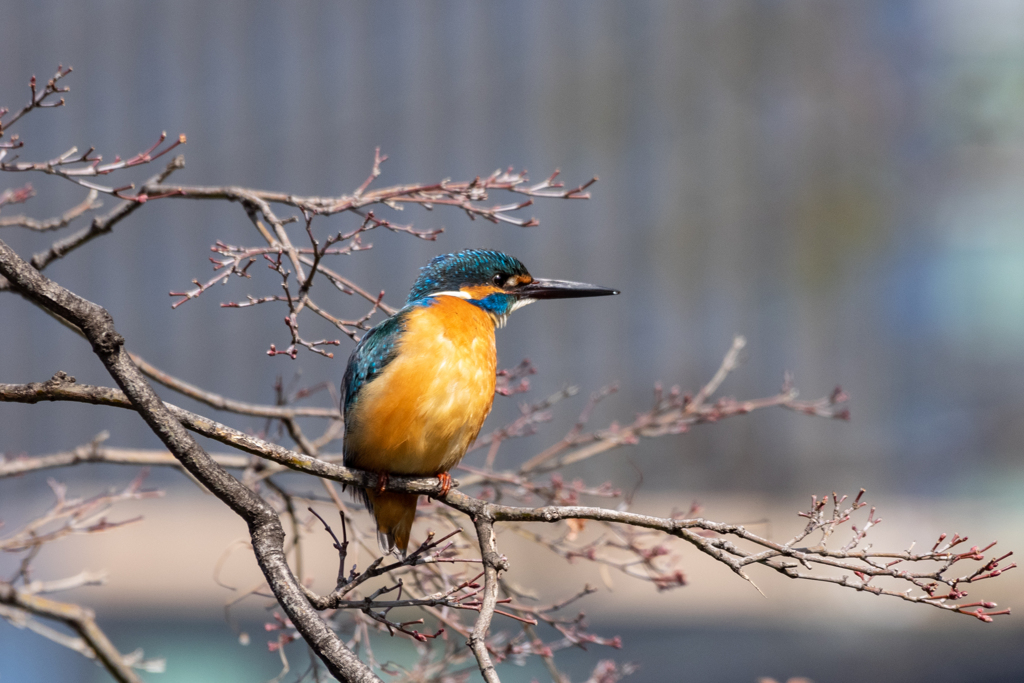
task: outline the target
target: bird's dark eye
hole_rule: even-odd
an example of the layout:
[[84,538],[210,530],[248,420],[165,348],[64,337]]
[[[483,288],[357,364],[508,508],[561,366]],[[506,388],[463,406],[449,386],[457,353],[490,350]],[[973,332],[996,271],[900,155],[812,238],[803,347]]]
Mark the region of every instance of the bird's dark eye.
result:
[[493,284],[498,287],[503,287],[508,280],[508,276],[504,274],[500,273],[496,273],[492,279]]

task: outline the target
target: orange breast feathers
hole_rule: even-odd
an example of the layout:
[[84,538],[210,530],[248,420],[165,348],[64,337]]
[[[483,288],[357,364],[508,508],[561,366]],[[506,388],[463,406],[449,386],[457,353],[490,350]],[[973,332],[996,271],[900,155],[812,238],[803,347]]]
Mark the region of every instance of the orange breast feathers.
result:
[[494,324],[490,316],[477,306],[457,297],[438,296],[433,304],[410,311],[395,357],[378,377],[361,389],[357,400],[351,407],[355,414],[351,416],[347,451],[355,457],[347,464],[361,469],[392,474],[431,476],[446,472],[459,462],[478,433],[492,406],[496,377],[496,357]]

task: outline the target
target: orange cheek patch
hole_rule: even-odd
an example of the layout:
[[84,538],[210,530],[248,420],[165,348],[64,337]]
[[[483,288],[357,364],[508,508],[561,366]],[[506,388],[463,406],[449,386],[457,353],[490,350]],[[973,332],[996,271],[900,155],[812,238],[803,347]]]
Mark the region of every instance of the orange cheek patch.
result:
[[528,275],[518,275],[510,277],[504,288],[498,287],[491,285],[476,285],[464,287],[459,291],[469,295],[473,300],[481,300],[491,294],[500,293],[507,293],[508,289],[533,282],[532,276]]
[[490,285],[476,285],[474,286],[464,287],[459,291],[461,291],[469,295],[473,300],[481,300],[494,293],[503,293],[503,289]]

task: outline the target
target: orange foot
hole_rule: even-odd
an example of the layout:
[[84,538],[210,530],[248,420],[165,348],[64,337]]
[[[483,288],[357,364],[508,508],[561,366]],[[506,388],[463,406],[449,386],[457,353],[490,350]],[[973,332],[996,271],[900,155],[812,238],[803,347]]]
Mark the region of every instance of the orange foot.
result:
[[389,477],[388,473],[382,472],[378,474],[378,482],[376,492],[378,495],[384,493],[386,488]]
[[444,497],[450,490],[452,486],[452,476],[446,472],[437,475],[441,488],[440,492],[437,495],[438,498]]

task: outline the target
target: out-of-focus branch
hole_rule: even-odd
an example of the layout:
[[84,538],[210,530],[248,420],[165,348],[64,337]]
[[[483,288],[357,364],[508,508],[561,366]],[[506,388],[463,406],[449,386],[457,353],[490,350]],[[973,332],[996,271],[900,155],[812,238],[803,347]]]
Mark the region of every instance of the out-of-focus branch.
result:
[[[6,458],[0,456],[0,479],[48,469],[72,466],[82,463],[93,462],[151,467],[152,466],[164,466],[181,467],[180,462],[167,450],[131,449],[102,447],[96,442],[79,446],[69,451],[39,456]],[[251,465],[253,459],[247,456],[226,454],[209,454],[212,459],[225,468],[243,469]]]
[[[107,215],[95,217],[89,226],[65,238],[54,243],[48,250],[35,254],[30,262],[37,270],[42,270],[53,261],[64,256],[99,236],[109,233],[116,224],[142,206],[143,202],[135,200],[124,200],[115,207]],[[184,167],[184,156],[178,155],[161,172],[154,175],[144,183],[142,190],[144,193],[150,186],[163,182],[174,172]]]
[[100,208],[102,204],[97,201],[98,194],[97,190],[90,190],[85,200],[57,217],[41,220],[22,215],[0,217],[0,227],[20,226],[35,231],[43,232],[58,229],[66,226],[79,216],[88,211]]
[[595,394],[585,408],[576,424],[563,439],[526,462],[519,470],[521,474],[556,470],[612,449],[637,443],[640,439],[687,432],[691,425],[716,422],[722,419],[747,414],[756,410],[778,406],[805,414],[844,420],[849,419],[849,410],[838,407],[848,399],[838,386],[828,397],[810,401],[798,401],[799,392],[793,387],[791,378],[787,375],[780,392],[772,397],[741,401],[730,398],[722,398],[710,404],[706,401],[718,388],[727,375],[738,366],[740,352],[746,343],[743,337],[737,336],[714,377],[692,398],[674,386],[666,396],[659,384],[655,389],[654,406],[648,411],[638,415],[631,424],[624,426],[614,425],[606,429],[587,433],[583,431],[593,407],[615,389],[611,388]]
[[331,408],[275,406],[252,404],[227,398],[215,393],[204,390],[160,370],[136,354],[131,353],[130,357],[143,373],[155,381],[182,394],[218,409],[239,414],[273,418],[317,417],[333,419],[341,418],[338,410]]
[[25,185],[19,188],[8,188],[0,192],[0,208],[8,204],[17,204],[26,202],[35,195],[35,191],[30,183],[26,183]]
[[[32,577],[32,562],[45,545],[71,535],[92,534],[109,531],[139,520],[108,521],[106,514],[117,503],[160,496],[163,492],[141,490],[144,472],[123,489],[87,498],[68,498],[66,486],[51,480],[50,485],[55,497],[55,503],[46,513],[25,523],[23,527],[0,539],[0,551],[11,553],[24,553],[17,572],[12,578],[0,581],[0,616],[19,628],[28,628],[62,645],[100,662],[118,681],[139,681],[132,667],[154,671],[162,669],[162,661],[143,661],[141,651],[128,655],[121,655],[97,626],[92,612],[74,604],[57,602],[41,596],[61,591],[104,584],[106,573],[83,571],[74,576],[44,581]],[[39,622],[34,617],[58,620],[72,628],[79,636],[74,637]]]
[[[121,683],[143,683],[132,669],[125,656],[121,654],[97,625],[92,611],[74,604],[55,601],[23,590],[18,590],[6,582],[0,581],[0,604],[15,608],[23,613],[53,619],[64,623],[75,631],[81,639],[81,646],[69,639],[62,643],[77,650],[87,657],[98,659],[109,672]],[[1,615],[12,621],[18,621],[19,615],[13,613]]]
[[[94,217],[89,226],[71,235],[56,241],[46,250],[35,254],[31,260],[31,265],[37,270],[43,270],[51,263],[96,238],[110,232],[116,224],[139,208],[143,203],[132,200],[125,200],[120,203],[106,215]],[[145,183],[143,190],[150,184],[164,180],[173,172],[184,167],[184,156],[178,156],[160,173],[155,175]],[[0,277],[0,291],[10,290],[10,285],[6,279]]]
[[158,497],[163,496],[162,492],[140,490],[145,474],[144,472],[122,490],[100,495],[87,499],[67,499],[67,486],[51,480],[49,484],[55,496],[55,503],[45,514],[29,522],[17,531],[0,539],[0,552],[19,552],[36,549],[47,543],[69,536],[102,532],[138,521],[139,517],[115,522],[108,521],[106,514],[112,506],[120,502]]

